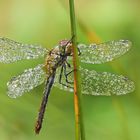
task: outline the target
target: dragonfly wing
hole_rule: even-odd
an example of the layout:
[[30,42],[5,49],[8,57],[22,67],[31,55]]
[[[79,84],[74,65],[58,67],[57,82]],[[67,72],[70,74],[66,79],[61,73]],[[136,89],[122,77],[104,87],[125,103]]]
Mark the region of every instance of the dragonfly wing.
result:
[[[117,95],[121,95],[129,93],[134,91],[135,87],[133,82],[126,77],[121,75],[112,74],[107,72],[97,72],[93,70],[90,71],[86,69],[80,68],[81,76],[81,90],[82,94],[95,95],[95,96],[100,95],[106,96]],[[59,68],[56,75],[54,86],[55,86],[63,90],[73,92],[73,84],[67,83],[66,80],[65,76],[62,77],[62,84],[59,83],[59,78],[61,69]],[[70,73],[68,76],[68,80],[70,81],[74,81],[73,78],[73,73]]]
[[134,91],[135,87],[133,82],[126,77],[125,77],[121,75],[117,75],[106,72],[104,72],[100,73],[95,71],[94,70],[90,71],[86,69],[81,68],[82,88],[82,94],[95,95],[103,95],[107,96],[114,95],[121,95],[129,93]]
[[15,97],[21,96],[25,93],[30,91],[31,90],[35,87],[36,87],[41,84],[45,81],[45,75],[46,77],[45,73],[42,68],[44,67],[42,66],[44,65],[40,64],[34,68],[32,68],[25,70],[22,74],[17,76],[18,77],[14,77],[7,83],[8,91],[8,96],[12,98],[17,98]]
[[19,43],[14,41],[7,38],[0,38],[0,62],[5,63],[11,63],[19,60],[26,59],[36,59],[40,57],[42,57],[49,52],[48,51],[47,49],[42,47],[38,45],[32,45]]
[[120,56],[124,54],[129,50],[132,45],[132,43],[128,40],[119,40],[117,41],[111,41],[99,44],[90,44],[89,46],[84,44],[79,44],[78,47],[80,49],[81,53],[80,58],[81,58],[81,62],[87,63],[98,64],[107,62],[119,57]]

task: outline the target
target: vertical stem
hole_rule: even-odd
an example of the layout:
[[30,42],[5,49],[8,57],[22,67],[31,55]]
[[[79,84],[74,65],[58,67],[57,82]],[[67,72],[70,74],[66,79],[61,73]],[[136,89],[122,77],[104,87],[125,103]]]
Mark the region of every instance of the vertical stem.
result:
[[75,134],[76,140],[85,140],[85,137],[84,128],[82,115],[81,102],[81,94],[80,79],[79,66],[78,53],[76,45],[77,45],[77,41],[76,28],[75,13],[74,4],[74,0],[69,0],[70,12],[71,29],[71,35],[73,38],[72,42],[73,46],[72,45],[73,49],[73,58],[74,74],[74,100],[75,116]]

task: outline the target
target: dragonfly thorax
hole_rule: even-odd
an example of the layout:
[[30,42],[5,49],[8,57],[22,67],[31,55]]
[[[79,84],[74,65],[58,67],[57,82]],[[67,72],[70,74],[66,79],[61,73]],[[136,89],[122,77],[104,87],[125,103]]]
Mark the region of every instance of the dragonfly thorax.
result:
[[50,54],[46,57],[45,64],[45,69],[47,74],[50,75],[60,66],[62,66],[63,62],[64,64],[67,58],[67,56],[73,55],[72,54],[72,43],[68,40],[63,40],[61,41],[60,41],[58,46],[57,46],[48,53]]

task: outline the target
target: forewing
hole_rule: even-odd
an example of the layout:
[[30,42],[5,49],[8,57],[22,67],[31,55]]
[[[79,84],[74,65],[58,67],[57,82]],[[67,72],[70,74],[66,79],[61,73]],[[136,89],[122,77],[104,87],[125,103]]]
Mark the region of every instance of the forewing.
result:
[[15,41],[11,40],[7,38],[0,38],[0,62],[5,63],[11,63],[19,60],[26,59],[36,59],[40,57],[42,57],[49,52],[48,51],[47,49],[42,47],[38,45],[32,45],[19,43]]
[[44,65],[40,64],[34,68],[32,68],[25,70],[22,74],[17,76],[18,77],[14,77],[7,83],[8,91],[8,96],[12,98],[17,98],[15,97],[21,96],[25,93],[30,91],[31,90],[35,87],[36,87],[41,84],[45,81],[45,75],[46,77],[45,73],[42,68],[44,67],[42,66]]
[[133,82],[126,77],[121,75],[112,74],[107,72],[103,72],[101,73],[94,71],[95,70],[90,71],[86,69],[81,68],[81,78],[82,84],[81,82],[82,88],[82,94],[95,95],[103,95],[107,96],[114,95],[123,95],[134,91],[135,87]]
[[107,62],[119,57],[124,54],[129,50],[132,45],[132,43],[128,40],[119,40],[115,41],[111,41],[99,44],[93,44],[87,45],[83,44],[79,44],[78,47],[80,49],[81,53],[80,57],[81,61],[82,62],[87,63],[98,64]]

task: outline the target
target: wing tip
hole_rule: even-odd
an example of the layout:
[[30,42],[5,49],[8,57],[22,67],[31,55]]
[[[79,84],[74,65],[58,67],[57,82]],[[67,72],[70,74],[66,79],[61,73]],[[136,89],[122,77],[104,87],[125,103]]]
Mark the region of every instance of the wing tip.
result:
[[119,42],[125,47],[129,49],[132,47],[132,42],[130,40],[124,39],[119,40]]

